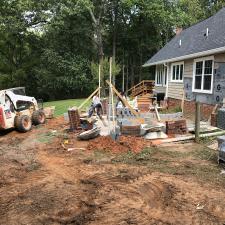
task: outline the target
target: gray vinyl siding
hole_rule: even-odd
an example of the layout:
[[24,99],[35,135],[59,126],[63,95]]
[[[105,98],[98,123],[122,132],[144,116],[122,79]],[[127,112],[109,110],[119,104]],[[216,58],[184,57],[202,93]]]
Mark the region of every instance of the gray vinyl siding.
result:
[[189,59],[189,60],[184,61],[184,77],[187,77],[192,78],[193,76],[193,64],[194,60],[193,59]]
[[183,83],[181,83],[169,82],[168,89],[168,97],[178,99],[182,99],[183,95],[183,87],[184,87]]
[[158,93],[165,93],[166,91],[166,87],[162,86],[155,86],[155,92]]
[[[168,91],[168,97],[177,99],[181,99],[183,98],[183,94],[184,84],[182,83],[175,82],[171,82],[171,64],[169,64],[169,74]],[[194,59],[189,59],[184,61],[184,78],[192,78],[193,80],[193,69]],[[220,53],[222,54],[217,54],[214,56],[215,62],[225,62],[225,53]],[[155,87],[158,89],[159,89],[159,87]]]
[[225,53],[220,53],[222,54],[218,54],[214,56],[215,63],[216,62],[225,62]]
[[[182,99],[183,97],[183,90],[184,86],[183,83],[175,82],[171,82],[171,64],[169,64],[169,75],[168,90],[168,97],[178,99]],[[184,66],[184,71],[185,69],[185,64]]]

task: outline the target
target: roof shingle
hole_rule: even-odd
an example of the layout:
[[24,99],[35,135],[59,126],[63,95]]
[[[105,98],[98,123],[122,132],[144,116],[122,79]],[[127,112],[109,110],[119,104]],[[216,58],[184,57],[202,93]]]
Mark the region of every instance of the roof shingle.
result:
[[[188,28],[184,30],[178,35],[177,35],[160,50],[150,59],[143,65],[145,66],[157,64],[157,62],[165,61],[171,59],[188,55],[206,51],[223,47],[225,47],[225,8],[223,8],[213,16]],[[207,27],[210,33],[207,38],[206,35]],[[181,47],[179,45],[181,39]]]

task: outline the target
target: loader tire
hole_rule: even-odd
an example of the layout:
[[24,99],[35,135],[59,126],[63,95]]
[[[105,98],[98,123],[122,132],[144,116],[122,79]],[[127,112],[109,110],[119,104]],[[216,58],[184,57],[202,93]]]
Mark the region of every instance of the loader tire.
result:
[[26,115],[24,115],[16,117],[15,125],[16,129],[20,132],[26,132],[30,130],[31,130],[32,126],[32,122],[30,117]]
[[34,125],[44,124],[46,121],[46,117],[44,111],[40,110],[36,110],[38,111],[34,111],[32,117],[32,121]]

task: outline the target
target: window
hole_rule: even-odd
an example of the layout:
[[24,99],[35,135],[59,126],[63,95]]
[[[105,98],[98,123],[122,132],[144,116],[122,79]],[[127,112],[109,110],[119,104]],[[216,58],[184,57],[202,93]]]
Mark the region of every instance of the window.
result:
[[174,82],[182,82],[183,80],[183,76],[184,66],[183,62],[180,63],[172,64],[171,69],[171,81]]
[[193,86],[193,91],[198,92],[208,93],[212,93],[213,72],[213,58],[211,57],[212,58],[207,58],[203,59],[195,60],[194,65],[194,70],[193,68],[194,73]]
[[156,86],[166,86],[167,82],[167,67],[163,65],[158,65],[156,68],[156,76],[155,80]]

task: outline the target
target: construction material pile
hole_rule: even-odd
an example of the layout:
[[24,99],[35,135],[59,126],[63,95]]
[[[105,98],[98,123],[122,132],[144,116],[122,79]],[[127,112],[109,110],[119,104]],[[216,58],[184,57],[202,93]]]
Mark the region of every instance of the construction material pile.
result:
[[166,132],[168,135],[179,134],[186,134],[187,132],[187,127],[186,120],[184,119],[180,120],[168,121],[166,121]]
[[72,131],[77,130],[80,126],[81,125],[80,122],[80,118],[79,113],[77,108],[72,108],[68,110],[69,121],[70,123],[70,128]]
[[139,137],[124,136],[120,136],[118,140],[117,141],[111,140],[113,139],[109,136],[104,136],[106,137],[101,136],[91,141],[90,142],[87,149],[93,151],[93,150],[108,151],[114,153],[118,153],[131,151],[135,153],[141,152],[145,147],[149,147],[150,145],[150,143],[145,141],[143,138]]

